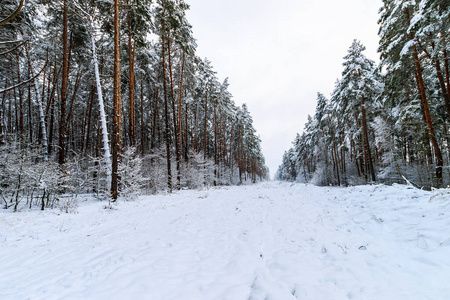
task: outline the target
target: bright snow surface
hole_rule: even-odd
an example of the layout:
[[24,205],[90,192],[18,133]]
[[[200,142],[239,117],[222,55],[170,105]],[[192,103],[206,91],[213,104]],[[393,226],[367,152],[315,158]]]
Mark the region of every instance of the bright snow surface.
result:
[[228,299],[232,300],[245,299],[396,299],[450,299],[450,190],[428,192],[405,186],[363,186],[340,188],[273,182],[267,182],[252,186],[228,187],[198,191],[183,191],[168,195],[146,196],[131,202],[120,202],[115,209],[104,209],[105,203],[93,201],[80,202],[77,214],[67,214],[54,210],[13,212],[2,210],[0,214],[0,299]]

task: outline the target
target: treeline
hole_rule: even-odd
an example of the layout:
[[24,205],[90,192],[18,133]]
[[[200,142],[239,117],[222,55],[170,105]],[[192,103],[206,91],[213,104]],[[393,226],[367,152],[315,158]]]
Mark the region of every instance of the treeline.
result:
[[450,177],[449,165],[450,159],[450,75],[449,66],[450,2],[443,0],[402,1],[384,0],[379,12],[380,62],[377,66],[363,54],[364,46],[355,39],[344,58],[342,78],[338,80],[330,99],[318,93],[316,111],[314,117],[309,117],[303,133],[297,136],[291,149],[284,154],[282,164],[278,169],[276,177],[282,180],[294,180],[324,185],[345,185],[377,182],[390,183],[409,181],[417,186],[428,188],[448,185]]
[[182,0],[128,0],[124,1],[34,0],[20,1],[4,0],[0,13],[0,193],[6,208],[26,197],[29,204],[38,203],[44,208],[56,195],[70,191],[99,193],[116,199],[131,187],[151,191],[168,190],[207,185],[237,184],[262,180],[269,175],[247,105],[236,106],[228,89],[228,79],[220,83],[209,61],[196,56],[196,43],[186,16],[189,5]]

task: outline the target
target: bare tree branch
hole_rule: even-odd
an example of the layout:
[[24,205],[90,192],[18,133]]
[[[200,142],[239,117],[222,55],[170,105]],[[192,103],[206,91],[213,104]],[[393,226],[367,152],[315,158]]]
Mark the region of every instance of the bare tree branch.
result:
[[26,43],[28,41],[23,41],[23,42],[19,44],[13,48],[7,51],[0,53],[0,57],[1,56],[5,55],[14,51]]
[[24,4],[24,0],[21,0],[21,1],[18,8],[9,16],[6,18],[0,21],[0,26],[1,26],[7,23],[13,19],[13,18],[17,16],[17,15],[21,10]]
[[25,81],[19,83],[13,86],[8,87],[2,90],[0,90],[0,94],[2,94],[9,91],[31,82],[40,75],[45,68],[46,68],[48,62],[47,60],[43,68],[34,76]]

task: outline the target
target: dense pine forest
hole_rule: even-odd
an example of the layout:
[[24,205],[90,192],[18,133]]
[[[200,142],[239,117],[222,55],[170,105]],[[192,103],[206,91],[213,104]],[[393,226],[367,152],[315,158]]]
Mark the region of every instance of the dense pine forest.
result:
[[291,181],[310,182],[320,185],[348,185],[380,182],[388,184],[407,181],[415,186],[427,188],[447,186],[450,182],[450,79],[449,55],[450,49],[450,2],[445,0],[400,1],[384,0],[379,12],[379,47],[380,61],[378,65],[364,55],[365,46],[355,39],[344,58],[342,77],[336,81],[334,90],[329,98],[318,92],[315,115],[309,117],[302,134],[298,134],[293,143],[293,147],[286,152],[276,175],[278,179]]
[[252,118],[246,105],[236,106],[228,89],[228,80],[219,81],[209,60],[196,56],[196,42],[186,15],[189,5],[182,0],[79,1],[75,0],[50,1],[44,0],[2,0],[0,10],[0,195],[5,208],[21,205],[45,207],[52,206],[66,194],[94,193],[100,197],[114,200],[141,192],[171,191],[175,189],[254,182],[266,179],[268,175],[261,149],[261,142],[252,123]]

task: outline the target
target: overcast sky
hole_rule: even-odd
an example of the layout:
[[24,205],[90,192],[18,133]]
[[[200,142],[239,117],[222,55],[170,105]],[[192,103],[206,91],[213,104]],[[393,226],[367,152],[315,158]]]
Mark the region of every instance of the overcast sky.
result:
[[229,76],[230,90],[237,105],[246,103],[253,118],[255,127],[262,140],[263,152],[272,177],[281,161],[283,153],[290,148],[297,133],[301,133],[307,120],[307,114],[314,115],[318,91],[329,97],[333,90],[335,82],[341,76],[343,58],[355,37],[366,46],[366,56],[378,62],[377,46],[378,42],[378,10],[381,5],[381,0],[205,0],[185,0],[191,7],[187,17],[193,27],[194,36],[198,42],[197,56],[210,59],[220,81]]

